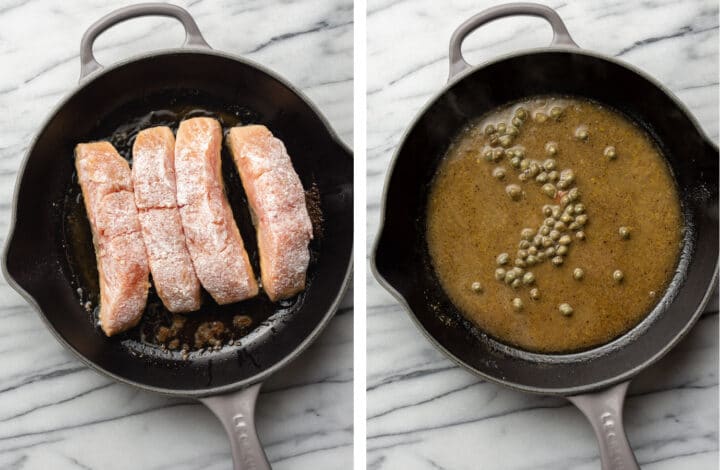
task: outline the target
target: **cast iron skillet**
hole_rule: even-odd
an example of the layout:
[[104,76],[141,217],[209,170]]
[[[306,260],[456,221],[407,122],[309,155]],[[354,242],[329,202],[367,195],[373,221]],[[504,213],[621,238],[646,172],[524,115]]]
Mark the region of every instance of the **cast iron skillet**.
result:
[[[203,39],[194,20],[185,10],[169,4],[143,4],[116,10],[91,26],[81,41],[81,85],[59,105],[39,131],[20,171],[14,199],[14,210],[3,266],[7,281],[35,307],[60,342],[91,367],[119,381],[147,390],[175,396],[198,398],[219,417],[230,437],[235,468],[268,469],[269,465],[256,434],[254,424],[254,404],[262,381],[299,355],[317,337],[337,308],[350,276],[353,231],[352,198],[352,156],[314,106],[299,91],[269,71],[246,60],[213,51]],[[118,110],[130,105],[133,113],[146,114],[158,106],[158,96],[177,104],[183,101],[219,112],[234,113],[239,105],[253,120],[267,125],[286,145],[305,188],[314,183],[319,189],[324,232],[309,272],[309,286],[290,312],[280,309],[236,345],[208,354],[191,354],[189,360],[126,337],[108,339],[94,327],[78,300],[67,265],[65,241],[57,226],[62,223],[63,198],[73,175],[73,147],[93,137],[98,128],[118,126]],[[187,31],[184,48],[153,53],[106,68],[94,61],[92,44],[100,33],[120,21],[147,15],[169,16],[179,20]]]
[[[555,10],[536,4],[521,3],[498,6],[474,16],[458,28],[450,40],[450,81],[414,120],[398,147],[386,179],[381,226],[372,258],[374,272],[381,284],[402,303],[431,342],[456,362],[481,377],[521,391],[564,396],[580,408],[592,424],[598,438],[603,469],[638,468],[622,427],[622,406],[629,379],[659,359],[680,340],[699,317],[716,282],[718,258],[718,149],[703,133],[685,107],[662,86],[639,71],[616,60],[577,48]],[[440,288],[430,263],[425,237],[425,211],[429,184],[452,138],[468,121],[510,101],[538,94],[564,94],[590,98],[616,108],[644,126],[658,142],[670,164],[678,184],[687,228],[680,263],[671,285],[654,310],[635,328],[609,344],[579,353],[560,355],[533,354],[497,342],[468,323]],[[477,67],[470,67],[461,56],[461,44],[466,35],[487,22],[511,15],[541,16],[551,24],[554,34],[551,47],[508,55]]]

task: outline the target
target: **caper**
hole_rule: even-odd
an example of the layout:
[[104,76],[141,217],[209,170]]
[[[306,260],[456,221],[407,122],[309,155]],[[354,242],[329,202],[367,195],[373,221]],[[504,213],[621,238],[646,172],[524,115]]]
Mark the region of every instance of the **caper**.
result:
[[523,158],[525,157],[525,151],[524,147],[516,147],[513,151],[514,155],[522,159]]
[[495,278],[500,281],[504,279],[506,275],[506,273],[505,269],[501,268],[497,268],[495,271]]
[[523,249],[519,249],[517,253],[518,258],[525,259],[528,255],[528,254],[527,250]]
[[520,277],[525,272],[523,268],[517,266],[512,268],[516,275],[516,277]]
[[562,232],[566,230],[567,228],[565,223],[561,220],[560,220],[556,222],[554,226],[554,229],[559,231]]
[[527,172],[523,172],[518,175],[518,179],[522,182],[524,182],[528,180],[529,178],[529,176]]
[[513,138],[512,136],[506,134],[501,136],[498,139],[499,144],[503,147],[508,147],[512,144]]
[[570,202],[570,201],[567,195],[563,195],[560,200],[560,202],[561,206],[566,207]]
[[610,160],[614,160],[617,156],[615,147],[613,146],[607,146],[604,150],[604,156]]
[[573,218],[570,214],[565,213],[561,216],[560,220],[564,223],[567,224],[571,223],[574,219]]
[[499,140],[499,138],[497,134],[495,133],[489,137],[489,141],[490,145],[494,146],[498,144]]
[[498,123],[496,127],[498,133],[502,134],[505,133],[506,129],[506,124],[502,122],[500,123]]
[[[547,236],[549,233],[551,229],[551,228],[547,226],[544,226],[540,228],[540,234],[543,236]],[[543,239],[544,241],[544,238]]]
[[542,186],[542,189],[543,193],[549,197],[554,198],[557,192],[556,188],[553,184],[549,183],[547,183]]
[[515,156],[510,159],[510,164],[515,168],[519,168],[521,161],[522,161],[520,157]]
[[570,202],[574,202],[580,198],[580,193],[577,187],[573,187],[568,191],[567,195],[568,199]]
[[559,244],[564,245],[569,245],[572,241],[571,237],[568,235],[563,235],[559,238],[558,242]]
[[527,266],[527,265],[526,261],[522,258],[516,258],[514,262],[515,266],[523,268]]
[[504,151],[503,150],[498,148],[493,150],[492,160],[493,162],[497,162],[501,160],[502,159],[504,155]]
[[537,161],[532,160],[529,165],[527,170],[529,174],[531,177],[535,177],[541,170],[541,168]]
[[514,126],[518,128],[522,126],[523,122],[523,120],[516,116],[514,117],[513,117],[511,121],[513,125]]
[[511,199],[514,200],[518,200],[521,198],[522,194],[522,190],[519,185],[513,184],[511,184],[506,187],[506,192]]
[[520,107],[515,110],[515,116],[522,120],[526,120],[528,116],[528,114],[527,110],[523,107]]
[[520,164],[520,168],[521,170],[525,170],[529,168],[530,162],[527,160],[522,160]]
[[576,280],[581,280],[584,276],[584,271],[583,269],[578,267],[579,268],[575,268],[573,272],[573,278]]
[[525,240],[521,240],[518,245],[519,249],[526,250],[528,250],[531,246],[531,245],[529,241],[524,239]]
[[547,257],[547,256],[544,251],[539,251],[537,255],[537,258],[538,262],[544,261]]
[[582,203],[578,203],[577,205],[576,203],[573,209],[573,210],[575,214],[581,214],[585,212],[585,207]]
[[501,253],[496,257],[496,261],[498,265],[503,266],[501,265],[505,265],[509,262],[510,258],[510,257],[508,253]]
[[545,148],[545,152],[549,155],[556,155],[558,150],[558,148],[557,143],[551,141],[551,142],[546,143]]
[[520,279],[516,279],[511,283],[511,287],[515,289],[519,288],[522,284],[522,282]]
[[558,205],[552,207],[552,214],[553,218],[557,220],[558,219],[560,218],[562,212],[560,206],[556,206]]
[[485,127],[484,132],[486,136],[490,136],[490,135],[495,133],[496,131],[496,129],[494,125],[492,124],[490,124]]
[[561,108],[556,106],[556,107],[551,108],[550,112],[550,116],[555,119],[559,119],[562,114],[562,110]]
[[559,245],[556,249],[556,254],[562,256],[566,255],[568,253],[568,249],[569,250],[567,245]]
[[533,239],[533,245],[537,247],[541,246],[543,238],[542,234],[537,234]]
[[579,126],[575,131],[575,135],[576,139],[582,140],[586,140],[588,138],[589,134],[587,128],[584,126]]
[[585,232],[583,231],[579,231],[574,235],[580,240],[584,240],[585,238]]
[[546,172],[542,172],[538,174],[535,179],[537,182],[542,184],[547,182],[548,181],[548,177]]
[[521,299],[516,297],[512,301],[512,306],[515,311],[519,311],[522,310],[523,306],[523,303]]
[[549,235],[549,236],[552,240],[557,241],[561,236],[559,231],[552,229]]
[[621,238],[625,240],[629,239],[630,237],[630,230],[629,228],[625,226],[621,226],[618,231]]
[[553,257],[551,261],[552,261],[553,265],[558,266],[562,265],[564,261],[563,257],[561,256],[557,256]]
[[586,224],[588,219],[586,214],[579,214],[575,219],[575,223],[580,227],[584,226]]
[[532,245],[528,247],[528,256],[536,255],[538,251],[537,247],[533,245]]
[[492,172],[492,176],[499,180],[503,180],[506,175],[506,171],[505,168],[501,167],[495,167]]
[[536,112],[533,118],[536,122],[541,123],[543,123],[547,121],[547,116],[545,113],[541,112]]
[[526,260],[525,259],[527,266],[533,266],[538,263],[538,258],[535,256],[531,254],[529,254]]
[[565,316],[569,316],[573,314],[573,308],[567,303],[563,303],[558,306],[558,308],[561,314]]
[[513,270],[508,270],[505,275],[505,276],[504,280],[506,284],[510,284],[513,281],[518,277],[515,271]]
[[624,278],[624,275],[622,271],[620,270],[615,270],[612,275],[613,279],[616,283],[620,283]]
[[516,136],[519,134],[518,128],[512,125],[507,127],[506,133],[507,135]]
[[548,247],[552,246],[554,243],[554,241],[548,236],[547,236],[543,238],[542,246],[547,248]]
[[535,280],[535,275],[531,272],[527,272],[523,275],[522,282],[523,284],[528,285],[532,284]]
[[554,170],[556,167],[556,162],[554,159],[550,158],[544,161],[542,165],[545,170],[550,171]]
[[525,228],[521,230],[521,238],[524,240],[531,240],[535,234],[535,231],[531,228]]
[[548,179],[553,182],[557,181],[559,176],[558,172],[554,170],[548,173]]
[[556,250],[554,246],[549,246],[544,252],[546,256],[551,258],[551,257],[555,256],[556,252]]
[[481,282],[476,281],[471,284],[471,290],[478,293],[482,291],[482,287],[480,283]]

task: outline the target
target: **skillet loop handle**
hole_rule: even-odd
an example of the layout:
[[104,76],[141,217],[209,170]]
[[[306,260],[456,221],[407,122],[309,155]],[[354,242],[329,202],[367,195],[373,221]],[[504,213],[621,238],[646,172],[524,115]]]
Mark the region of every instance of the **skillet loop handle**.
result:
[[450,64],[448,81],[472,66],[464,60],[462,54],[461,47],[464,40],[471,32],[484,25],[497,19],[513,16],[536,16],[544,19],[551,25],[553,32],[553,38],[550,46],[557,46],[578,47],[571,37],[564,23],[555,10],[544,5],[532,3],[511,3],[490,8],[472,17],[459,26],[452,35],[449,47],[449,60]]
[[112,26],[130,19],[147,16],[163,16],[177,19],[184,27],[186,35],[183,47],[199,47],[211,49],[203,37],[196,23],[188,11],[175,5],[162,3],[145,3],[125,7],[116,10],[103,17],[90,26],[81,39],[80,50],[80,59],[81,63],[80,82],[91,73],[104,68],[96,60],[93,53],[93,46],[95,41],[100,34]]
[[582,395],[567,397],[586,417],[590,422],[596,435],[599,445],[602,470],[641,470],[637,462],[624,430],[623,421],[623,405],[629,382],[624,382],[604,391]]
[[200,401],[210,409],[220,420],[230,440],[233,463],[233,470],[272,470],[257,435],[254,418],[256,400],[262,384],[256,384],[250,387],[230,394],[201,398]]

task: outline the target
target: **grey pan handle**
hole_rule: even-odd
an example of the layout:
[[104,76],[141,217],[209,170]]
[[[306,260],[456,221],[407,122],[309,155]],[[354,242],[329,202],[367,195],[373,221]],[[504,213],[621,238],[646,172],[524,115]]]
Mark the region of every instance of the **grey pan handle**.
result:
[[571,37],[561,18],[553,9],[543,5],[532,3],[510,3],[490,8],[472,17],[460,25],[452,35],[449,48],[449,59],[450,63],[449,80],[465,70],[471,67],[462,56],[461,46],[465,38],[472,32],[485,24],[500,18],[512,16],[538,16],[549,22],[553,30],[553,38],[550,46],[563,46],[578,47]]
[[257,384],[248,388],[225,395],[213,396],[200,399],[220,420],[230,439],[234,470],[270,470],[271,468],[257,435],[254,419],[255,411],[255,405],[261,384]]
[[130,19],[147,16],[163,16],[175,18],[184,26],[186,37],[183,46],[188,47],[197,47],[210,48],[200,32],[196,23],[188,11],[175,5],[163,3],[143,3],[118,9],[106,15],[90,26],[81,39],[80,52],[81,68],[80,81],[93,72],[102,68],[95,58],[93,52],[93,45],[96,39],[102,32],[115,25]]
[[638,464],[626,436],[623,425],[623,405],[629,382],[625,382],[600,392],[570,397],[568,398],[576,407],[580,409],[590,422],[598,440],[599,445],[602,470],[639,470]]

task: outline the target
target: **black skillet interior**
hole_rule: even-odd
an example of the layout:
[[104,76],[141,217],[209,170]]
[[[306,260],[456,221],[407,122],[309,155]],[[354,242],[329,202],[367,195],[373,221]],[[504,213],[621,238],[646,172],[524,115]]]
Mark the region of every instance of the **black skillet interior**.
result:
[[[385,210],[374,256],[375,270],[402,298],[427,335],[457,360],[483,376],[526,391],[546,393],[574,393],[591,390],[616,381],[649,362],[694,321],[717,267],[718,251],[718,149],[706,140],[683,110],[662,90],[640,75],[614,62],[586,54],[564,51],[540,51],[535,53],[514,56],[477,69],[452,84],[422,113],[402,142],[386,186]],[[424,219],[428,187],[439,163],[451,140],[469,121],[501,105],[530,95],[564,94],[590,98],[620,110],[647,129],[658,142],[669,161],[679,186],[687,228],[682,259],[672,285],[653,312],[630,332],[605,346],[576,354],[558,355],[531,354],[499,343],[469,324],[448,299],[436,280],[426,247]]]
[[[327,316],[342,289],[352,254],[352,159],[345,147],[337,142],[315,111],[287,86],[256,67],[219,55],[183,51],[147,57],[121,66],[97,77],[76,92],[50,119],[31,150],[17,190],[16,224],[6,252],[6,272],[33,298],[58,336],[92,364],[124,380],[168,392],[199,392],[237,384],[258,374],[292,354]],[[84,301],[97,295],[97,287],[82,276],[82,256],[93,258],[91,245],[78,246],[67,223],[68,211],[77,210],[73,193],[73,147],[79,142],[113,136],[119,151],[128,157],[135,131],[153,125],[177,125],[178,118],[213,114],[225,125],[263,123],[284,142],[305,188],[318,187],[322,235],[311,244],[312,258],[306,291],[295,300],[273,305],[265,297],[220,308],[207,301],[202,311],[188,316],[189,321],[212,320],[239,314],[249,315],[260,325],[234,345],[212,353],[194,354],[184,361],[180,354],[150,346],[141,340],[138,329],[108,340],[94,325],[91,316],[81,305],[76,288],[82,288]],[[256,242],[241,188],[231,162],[224,156],[223,171],[236,217],[255,267],[258,274]],[[74,231],[87,233],[86,224]]]

